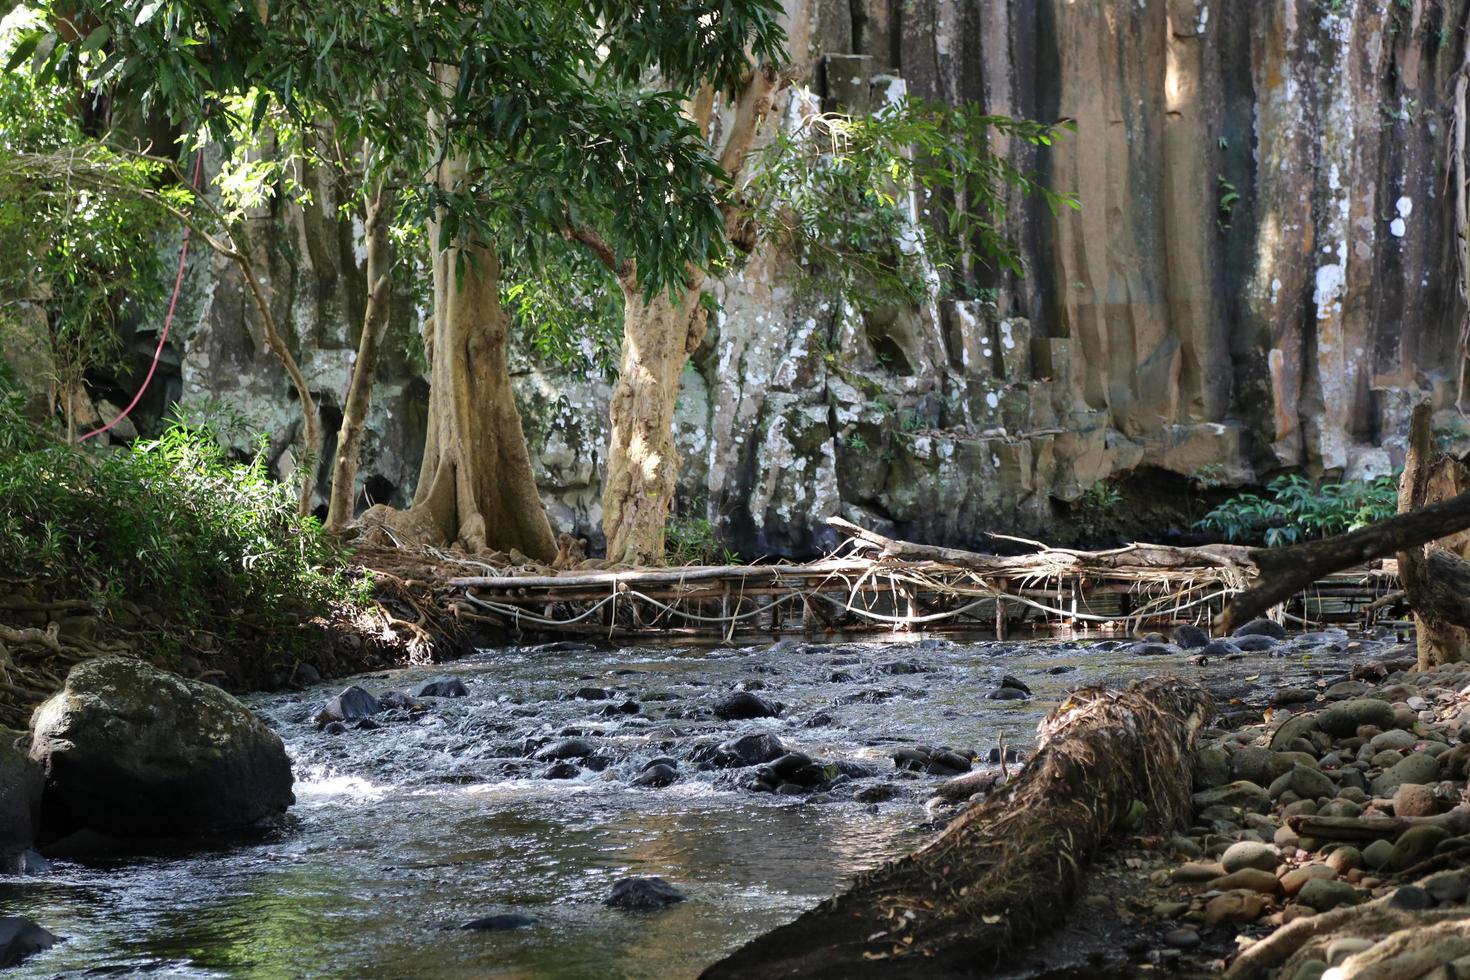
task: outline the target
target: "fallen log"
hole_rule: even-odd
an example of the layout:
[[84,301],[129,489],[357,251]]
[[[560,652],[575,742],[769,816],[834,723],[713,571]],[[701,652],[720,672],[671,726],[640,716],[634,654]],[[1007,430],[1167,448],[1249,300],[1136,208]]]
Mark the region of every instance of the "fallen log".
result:
[[1470,833],[1470,806],[1461,805],[1443,814],[1419,817],[1343,817],[1308,815],[1290,816],[1287,822],[1298,835],[1340,841],[1369,841],[1394,837],[1415,826],[1437,826],[1448,830],[1452,836],[1461,836]]
[[1008,949],[1043,932],[1062,918],[1090,857],[1141,801],[1148,822],[1161,827],[1178,826],[1189,812],[1194,738],[1213,707],[1210,697],[1201,687],[1177,678],[1137,681],[1123,692],[1090,687],[1074,693],[1039,725],[1041,749],[1023,771],[992,797],[963,815],[933,842],[913,854],[858,876],[848,891],[812,909],[793,922],[760,937],[705,971],[705,978],[969,976],[997,962]]
[[1009,576],[1041,573],[1131,570],[1188,571],[1214,568],[1229,571],[1245,569],[1251,549],[1241,545],[1219,544],[1191,547],[1145,544],[1133,544],[1101,551],[1087,551],[1050,547],[1038,542],[997,534],[991,537],[1025,544],[1037,550],[1029,554],[1012,556],[989,555],[960,549],[919,544],[893,539],[835,516],[827,518],[827,523],[886,557],[915,561],[933,561],[986,574]]
[[1213,624],[1217,633],[1224,634],[1306,589],[1316,581],[1338,571],[1417,546],[1470,528],[1470,491],[1441,502],[1342,535],[1280,549],[1251,549],[1247,558],[1258,570],[1259,584],[1233,597]]

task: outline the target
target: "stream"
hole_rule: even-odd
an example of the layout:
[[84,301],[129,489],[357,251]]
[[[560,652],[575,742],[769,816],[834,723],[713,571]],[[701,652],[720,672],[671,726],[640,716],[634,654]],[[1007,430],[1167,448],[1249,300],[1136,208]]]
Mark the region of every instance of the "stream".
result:
[[[916,743],[976,751],[983,765],[998,741],[1029,750],[1037,721],[1074,687],[1169,671],[1250,690],[1341,679],[1350,661],[1386,655],[1393,637],[1353,644],[1335,633],[1229,662],[1189,665],[1180,656],[1142,657],[1116,641],[920,639],[727,647],[588,649],[568,644],[488,650],[449,665],[406,669],[354,679],[376,695],[449,675],[464,680],[468,697],[423,699],[425,712],[398,710],[374,717],[382,727],[331,734],[317,729],[310,717],[348,681],[246,699],[283,737],[295,764],[297,804],[281,827],[261,839],[60,860],[50,875],[0,879],[0,910],[33,918],[67,940],[11,972],[10,976],[305,977],[691,977],[735,947],[836,892],[850,875],[913,849],[935,833],[925,803],[945,776],[895,770],[893,752]],[[715,743],[751,732],[773,732],[786,746],[855,776],[827,789],[792,795],[746,789],[752,769],[699,768]],[[625,912],[602,905],[616,879],[631,875],[662,875],[689,900],[656,912]],[[726,722],[713,716],[712,705],[738,687],[785,705],[779,717]],[[530,755],[563,737],[591,739],[597,752],[567,779]],[[535,925],[506,932],[460,931],[459,923],[500,913],[533,915]],[[677,760],[678,780],[660,789],[631,785],[645,765],[661,755]],[[1020,679],[1035,692],[1031,700],[989,700],[1005,673]],[[609,692],[603,701],[574,697],[583,688]]]

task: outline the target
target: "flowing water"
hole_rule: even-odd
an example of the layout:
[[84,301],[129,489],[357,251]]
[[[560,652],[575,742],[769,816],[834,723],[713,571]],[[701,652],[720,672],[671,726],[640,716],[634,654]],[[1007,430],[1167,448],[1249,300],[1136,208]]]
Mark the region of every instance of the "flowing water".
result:
[[[318,730],[309,717],[346,682],[248,701],[283,737],[295,763],[297,803],[285,824],[266,838],[188,849],[60,861],[50,876],[0,879],[0,911],[28,915],[67,940],[11,973],[18,977],[129,975],[196,977],[690,977],[738,945],[837,891],[845,877],[915,848],[934,833],[924,804],[942,777],[895,772],[893,750],[914,742],[987,752],[1000,741],[1029,748],[1037,720],[1077,684],[1139,677],[1162,669],[1203,674],[1220,671],[1101,650],[1089,641],[957,642],[932,638],[907,642],[810,644],[704,649],[498,649],[439,668],[413,668],[356,680],[373,692],[409,689],[448,672],[465,680],[469,697],[425,700],[427,712],[380,715],[382,728],[331,735]],[[870,764],[874,774],[815,794],[789,796],[740,788],[740,771],[698,768],[701,745],[762,730],[816,759]],[[658,912],[623,912],[602,905],[616,879],[630,875],[662,875],[690,899]],[[560,735],[591,738],[605,769],[581,768],[572,779],[545,779],[550,764],[527,757]],[[780,718],[721,722],[708,709],[740,685],[785,705]],[[666,754],[679,760],[680,779],[664,789],[635,788],[630,782],[647,761]],[[536,925],[508,932],[470,932],[446,927],[505,911],[533,915]],[[1030,701],[987,699],[1004,673],[1021,678],[1036,694]],[[1289,658],[1264,659],[1259,668],[1310,676],[1328,665]],[[898,795],[876,805],[853,799],[864,787],[892,783]],[[572,694],[589,685],[614,691],[614,701],[579,700]],[[630,698],[639,714],[603,714]]]

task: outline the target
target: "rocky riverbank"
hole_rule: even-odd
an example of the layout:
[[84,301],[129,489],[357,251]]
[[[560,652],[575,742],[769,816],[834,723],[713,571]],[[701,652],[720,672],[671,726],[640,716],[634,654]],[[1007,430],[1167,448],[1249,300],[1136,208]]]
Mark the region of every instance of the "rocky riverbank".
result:
[[[1224,715],[1232,724],[1203,731],[1195,767],[1192,826],[1167,838],[1133,838],[1098,862],[1072,924],[1018,960],[1030,976],[1085,964],[1098,976],[1176,975],[1289,978],[1458,976],[1470,963],[1470,909],[1465,906],[1470,870],[1470,664],[1453,664],[1422,672],[1413,668],[1410,647],[1389,647],[1384,660],[1359,663],[1349,676],[1300,686],[1262,687],[1241,697],[1225,696]],[[1278,645],[1300,647],[1323,638],[1308,636]]]

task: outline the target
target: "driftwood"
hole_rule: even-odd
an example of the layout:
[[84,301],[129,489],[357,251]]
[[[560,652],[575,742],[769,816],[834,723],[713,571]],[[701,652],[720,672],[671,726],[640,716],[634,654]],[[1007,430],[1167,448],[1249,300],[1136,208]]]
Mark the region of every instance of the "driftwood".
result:
[[1226,633],[1309,587],[1312,583],[1332,573],[1372,560],[1422,545],[1427,542],[1470,528],[1470,491],[1443,501],[1346,534],[1281,549],[1252,549],[1248,560],[1258,568],[1260,584],[1232,598],[1214,624],[1217,632]]
[[1042,748],[1024,770],[1002,790],[964,815],[925,848],[858,877],[848,891],[754,941],[708,969],[705,978],[969,976],[996,962],[1005,951],[1047,929],[1063,916],[1091,855],[1141,800],[1150,821],[1161,827],[1177,826],[1189,814],[1193,745],[1211,707],[1210,696],[1189,681],[1166,678],[1136,682],[1123,692],[1091,687],[1074,693],[1039,725]]
[[1461,805],[1443,814],[1420,817],[1340,817],[1309,815],[1296,815],[1288,818],[1288,823],[1298,835],[1341,841],[1369,841],[1394,837],[1415,826],[1437,826],[1448,830],[1452,836],[1461,836],[1470,833],[1470,806]]
[[1163,545],[1136,544],[1100,551],[1087,551],[1049,547],[1041,543],[993,533],[995,539],[1025,544],[1036,549],[1034,553],[1016,556],[996,556],[958,549],[917,544],[893,539],[861,527],[839,517],[829,517],[827,523],[877,550],[881,557],[941,562],[987,575],[1012,576],[1066,572],[1111,572],[1128,569],[1190,570],[1214,567],[1229,569],[1248,566],[1250,549],[1244,546],[1221,544],[1189,548]]

